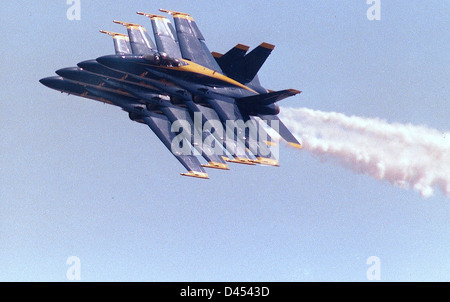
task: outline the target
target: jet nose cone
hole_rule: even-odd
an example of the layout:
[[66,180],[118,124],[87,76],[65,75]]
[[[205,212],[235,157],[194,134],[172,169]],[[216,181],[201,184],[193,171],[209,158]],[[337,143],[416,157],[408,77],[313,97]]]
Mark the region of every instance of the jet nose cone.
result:
[[40,83],[46,86],[47,86],[48,82],[48,79],[50,78],[43,78],[39,80]]
[[89,70],[90,67],[94,66],[98,66],[98,62],[95,60],[86,60],[88,61],[84,61],[77,64],[78,67],[84,69]]
[[56,77],[47,77],[39,80],[40,83],[50,88],[55,88],[61,80],[62,79],[58,76]]
[[75,72],[79,71],[79,68],[75,67],[70,67],[68,68],[63,68],[56,71],[56,75],[57,74],[62,77],[69,78]]
[[122,56],[112,55],[106,55],[108,56],[103,56],[96,59],[98,63],[99,63],[108,67],[113,67],[122,62],[123,61],[123,57]]

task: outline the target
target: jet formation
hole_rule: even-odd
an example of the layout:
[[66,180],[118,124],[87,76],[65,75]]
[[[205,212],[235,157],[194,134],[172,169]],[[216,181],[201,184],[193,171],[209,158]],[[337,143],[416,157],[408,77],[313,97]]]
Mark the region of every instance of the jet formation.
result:
[[262,43],[250,52],[248,46],[239,43],[225,54],[209,51],[204,38],[194,20],[189,14],[161,9],[161,12],[170,14],[173,18],[173,24],[164,16],[139,12],[136,14],[150,18],[154,40],[142,25],[119,21],[113,22],[127,28],[127,34],[101,30],[100,32],[111,36],[114,42],[115,54],[81,62],[75,67],[64,68],[56,71],[57,76],[44,78],[39,81],[47,87],[66,93],[116,106],[127,112],[131,120],[148,126],[187,171],[180,175],[205,179],[209,178],[205,168],[229,170],[228,163],[279,166],[273,147],[276,143],[268,133],[273,130],[291,146],[301,149],[301,144],[278,118],[280,107],[275,103],[302,92],[294,89],[272,91],[261,86],[258,76],[258,72],[274,48],[270,43]]

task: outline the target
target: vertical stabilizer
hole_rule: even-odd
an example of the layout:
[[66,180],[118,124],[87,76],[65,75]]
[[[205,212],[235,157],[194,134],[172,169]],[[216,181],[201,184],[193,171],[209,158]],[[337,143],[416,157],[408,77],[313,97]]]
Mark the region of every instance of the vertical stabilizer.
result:
[[260,69],[263,65],[273,50],[275,46],[271,44],[266,43],[262,43],[257,47],[239,60],[234,62],[227,61],[228,66],[224,67],[227,71],[227,75],[236,80],[242,83],[248,83],[252,81],[256,76]]

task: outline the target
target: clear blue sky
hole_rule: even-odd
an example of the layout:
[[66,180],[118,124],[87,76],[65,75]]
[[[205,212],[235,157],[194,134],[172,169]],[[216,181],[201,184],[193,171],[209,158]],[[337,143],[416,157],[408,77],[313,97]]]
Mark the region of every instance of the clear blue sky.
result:
[[381,21],[368,21],[366,0],[342,1],[97,1],[81,0],[81,21],[68,21],[66,0],[47,1],[11,1],[2,4],[0,33],[2,38],[0,113],[0,281],[66,281],[67,257],[76,256],[81,259],[81,281],[366,281],[367,257],[376,256],[381,260],[381,281],[450,281],[450,200],[437,190],[433,197],[425,200],[413,190],[405,190],[343,168],[332,162],[322,162],[305,151],[280,147],[280,168],[233,165],[231,171],[209,171],[209,181],[180,177],[183,168],[167,151],[148,127],[130,121],[126,113],[114,107],[59,93],[37,82],[60,68],[74,66],[81,61],[113,53],[112,40],[97,30],[123,31],[122,27],[112,23],[113,19],[144,24],[150,30],[150,21],[134,13],[140,11],[158,13],[159,7],[191,13],[205,36],[210,50],[225,52],[239,42],[254,47],[263,42],[275,44],[276,48],[260,73],[262,84],[271,89],[297,88],[304,93],[285,101],[281,105],[339,112],[349,115],[376,117],[393,122],[426,125],[444,132],[450,130],[449,76],[450,64],[449,22],[450,6],[448,1],[401,1],[381,0]]

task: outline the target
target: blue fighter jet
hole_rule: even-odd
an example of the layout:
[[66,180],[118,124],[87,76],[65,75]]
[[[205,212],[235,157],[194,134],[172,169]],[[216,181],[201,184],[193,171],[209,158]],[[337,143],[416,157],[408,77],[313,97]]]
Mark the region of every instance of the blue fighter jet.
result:
[[[153,31],[154,43],[144,26],[138,24],[119,21],[113,22],[126,27],[128,35],[107,31],[99,31],[113,37],[115,54],[77,63],[78,67],[63,68],[56,72],[59,76],[40,79],[41,84],[56,90],[117,106],[128,113],[131,120],[148,125],[154,133],[188,171],[180,175],[201,178],[209,178],[204,168],[229,169],[227,162],[251,165],[259,164],[278,166],[278,162],[270,148],[274,142],[264,129],[258,126],[258,118],[274,128],[279,135],[295,148],[301,148],[301,144],[277,117],[280,109],[276,102],[301,92],[294,89],[271,91],[261,86],[257,73],[275,47],[271,44],[263,43],[247,54],[249,47],[239,43],[224,55],[209,51],[204,38],[190,14],[160,9],[173,16],[174,27],[168,18],[158,15],[139,12],[137,14],[150,18]],[[203,157],[207,164],[201,164],[198,156]]]

